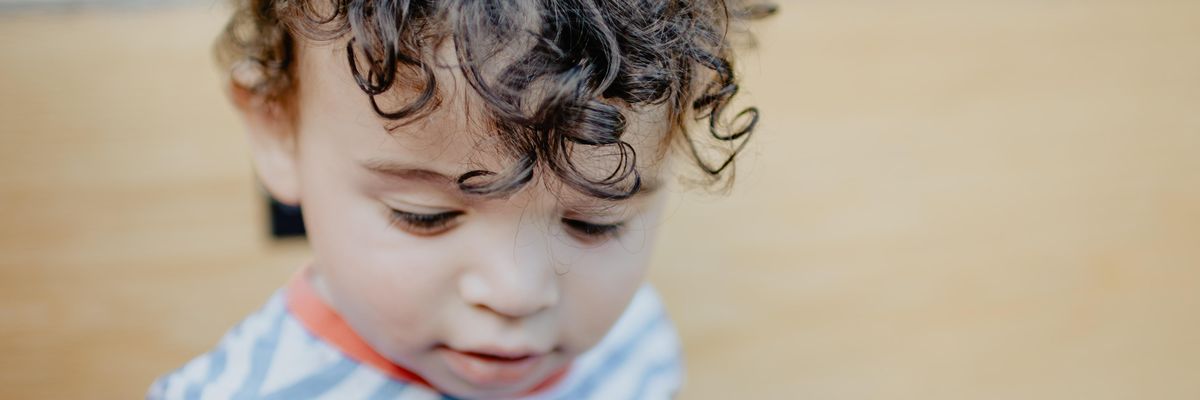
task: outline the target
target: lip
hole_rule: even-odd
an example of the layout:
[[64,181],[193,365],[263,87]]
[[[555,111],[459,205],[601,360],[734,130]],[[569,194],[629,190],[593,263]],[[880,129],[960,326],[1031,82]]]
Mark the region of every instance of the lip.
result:
[[437,353],[455,375],[474,385],[482,387],[493,387],[511,385],[522,381],[535,371],[547,358],[548,352],[540,352],[520,349],[480,348],[458,349],[443,345],[437,347]]

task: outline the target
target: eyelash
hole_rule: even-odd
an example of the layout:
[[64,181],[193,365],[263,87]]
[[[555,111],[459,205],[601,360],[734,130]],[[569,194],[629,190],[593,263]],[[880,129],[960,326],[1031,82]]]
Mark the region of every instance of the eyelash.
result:
[[567,227],[586,238],[595,240],[612,238],[617,236],[621,233],[621,229],[625,223],[607,224],[597,224],[574,219],[563,218],[562,221]]
[[[464,214],[462,211],[453,211],[431,214],[414,213],[391,209],[391,219],[396,223],[402,224],[405,229],[411,232],[422,235],[432,235],[447,230],[456,218]],[[563,218],[561,222],[586,241],[608,239],[619,235],[625,223],[607,224],[598,224],[575,219]]]
[[405,229],[418,234],[429,235],[439,233],[444,230],[459,216],[464,213],[460,211],[452,211],[433,214],[424,214],[407,212],[393,209],[391,213],[393,222],[403,224]]

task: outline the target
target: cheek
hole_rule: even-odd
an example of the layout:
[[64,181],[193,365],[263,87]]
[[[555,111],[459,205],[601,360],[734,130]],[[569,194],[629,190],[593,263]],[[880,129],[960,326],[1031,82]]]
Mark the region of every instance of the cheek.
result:
[[580,257],[568,273],[563,276],[565,315],[563,329],[573,347],[583,350],[598,343],[623,313],[631,300],[644,281],[658,234],[659,221],[665,201],[659,196],[637,221],[628,234],[609,242],[585,257]]
[[642,284],[649,261],[649,246],[633,253],[619,245],[610,245],[595,253],[581,259],[561,278],[563,296],[564,318],[562,328],[565,335],[564,342],[578,351],[583,351],[599,342],[624,311],[630,300]]
[[657,236],[657,230],[664,202],[660,198],[654,202],[629,234],[608,243],[575,262],[561,280],[564,297],[565,317],[562,323],[566,342],[579,351],[583,351],[599,342],[625,310],[629,302],[643,283]]
[[354,187],[327,180],[316,193],[306,193],[304,200],[305,222],[309,229],[309,239],[314,251],[314,268],[325,282],[332,305],[368,341],[378,345],[385,354],[406,351],[396,347],[406,343],[417,344],[440,328],[439,312],[454,293],[453,275],[458,263],[449,243],[442,240],[417,238],[405,234],[392,227],[385,208],[369,197],[359,194]]

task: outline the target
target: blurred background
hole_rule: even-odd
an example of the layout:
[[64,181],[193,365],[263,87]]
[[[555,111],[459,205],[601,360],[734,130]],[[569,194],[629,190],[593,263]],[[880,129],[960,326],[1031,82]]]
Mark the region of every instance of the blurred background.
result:
[[[781,2],[781,14],[756,26],[759,48],[742,52],[743,103],[760,106],[764,122],[740,164],[735,191],[724,197],[677,189],[651,273],[680,329],[690,370],[683,399],[778,398],[849,399],[1198,399],[1200,387],[1200,1],[932,1],[888,2],[814,0]],[[304,240],[271,240],[239,123],[223,96],[209,48],[229,11],[208,1],[0,0],[0,398],[139,398],[153,379],[214,345],[223,332],[259,305],[309,257]]]

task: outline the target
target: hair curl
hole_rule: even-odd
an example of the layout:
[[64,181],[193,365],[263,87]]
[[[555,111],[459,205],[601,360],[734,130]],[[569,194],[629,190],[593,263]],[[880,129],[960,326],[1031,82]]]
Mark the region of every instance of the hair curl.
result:
[[[721,180],[755,128],[759,110],[746,107],[727,122],[721,118],[739,87],[733,68],[727,32],[736,21],[763,17],[776,11],[774,5],[734,6],[719,0],[449,0],[235,0],[236,11],[217,43],[218,59],[227,68],[237,62],[253,62],[260,77],[248,88],[258,95],[277,101],[291,89],[294,35],[325,41],[346,38],[347,60],[356,83],[368,97],[376,113],[400,126],[419,118],[439,106],[433,47],[449,38],[456,47],[457,66],[481,98],[503,150],[516,161],[503,172],[473,170],[457,178],[462,191],[487,195],[513,192],[529,182],[540,164],[570,187],[594,197],[616,201],[634,195],[642,184],[633,147],[621,138],[627,122],[622,110],[666,104],[674,138],[682,141],[702,171],[714,182]],[[698,121],[707,119],[708,137],[732,145],[720,163],[706,162],[694,138],[687,134],[685,117],[690,110]],[[593,176],[579,167],[572,157],[577,145],[607,150],[617,163],[606,176]],[[376,98],[392,89],[398,81],[420,88],[408,102],[394,109],[383,109]],[[511,63],[497,62],[503,53]]]

